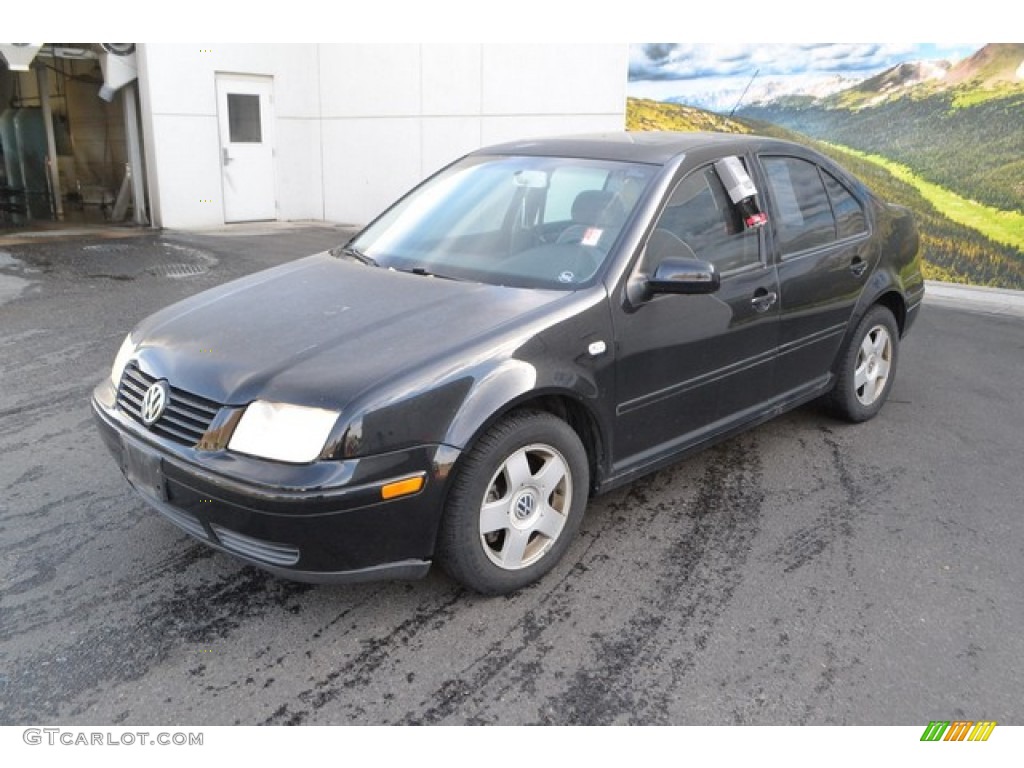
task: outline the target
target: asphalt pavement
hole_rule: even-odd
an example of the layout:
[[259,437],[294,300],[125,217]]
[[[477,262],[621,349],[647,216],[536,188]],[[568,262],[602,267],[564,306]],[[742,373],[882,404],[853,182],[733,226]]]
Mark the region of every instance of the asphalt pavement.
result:
[[141,502],[124,481],[93,427],[88,400],[130,326],[160,307],[210,286],[344,241],[346,229],[322,225],[274,225],[195,233],[126,232],[0,244],[0,724],[469,724],[926,724],[931,720],[970,719],[1024,725],[1024,515],[1024,411],[1018,394],[1024,375],[1024,309],[1019,297],[932,285],[922,315],[904,345],[893,393],[879,418],[856,427],[837,422],[810,405],[591,503],[578,538],[561,564],[543,582],[510,597],[484,598],[465,592],[436,569],[422,582],[313,587],[277,579],[191,540]]

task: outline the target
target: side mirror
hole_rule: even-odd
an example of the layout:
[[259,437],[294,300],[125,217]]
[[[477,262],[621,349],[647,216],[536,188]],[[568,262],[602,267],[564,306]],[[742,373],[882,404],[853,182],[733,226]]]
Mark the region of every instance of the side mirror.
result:
[[670,257],[663,260],[656,268],[654,274],[647,279],[646,286],[650,294],[706,294],[716,292],[720,286],[720,275],[712,264],[698,259]]

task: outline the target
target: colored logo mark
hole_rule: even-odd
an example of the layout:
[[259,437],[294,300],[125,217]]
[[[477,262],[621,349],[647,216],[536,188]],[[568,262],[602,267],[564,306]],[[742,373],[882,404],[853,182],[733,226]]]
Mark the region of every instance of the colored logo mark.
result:
[[925,741],[987,741],[997,724],[995,721],[931,721],[926,728],[920,740]]

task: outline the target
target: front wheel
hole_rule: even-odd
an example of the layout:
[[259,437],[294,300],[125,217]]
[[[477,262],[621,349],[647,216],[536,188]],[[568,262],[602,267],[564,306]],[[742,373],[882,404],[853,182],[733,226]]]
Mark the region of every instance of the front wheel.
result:
[[554,566],[567,549],[581,521],[587,500],[589,470],[586,453],[576,432],[562,420],[548,413],[521,413],[510,416],[493,427],[471,449],[454,480],[445,511],[438,542],[439,559],[447,572],[456,580],[482,594],[505,594],[534,582]]
[[835,414],[851,422],[863,422],[875,416],[881,409],[892,387],[898,359],[899,330],[891,311],[883,306],[874,306],[862,319],[843,354],[840,364],[836,386],[828,398],[828,403]]

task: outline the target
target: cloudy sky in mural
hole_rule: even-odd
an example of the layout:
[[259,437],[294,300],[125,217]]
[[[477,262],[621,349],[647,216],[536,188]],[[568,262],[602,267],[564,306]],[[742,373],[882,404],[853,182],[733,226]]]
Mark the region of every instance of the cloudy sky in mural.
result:
[[795,93],[823,96],[846,87],[903,62],[944,60],[955,62],[975,52],[982,44],[953,44],[635,44],[630,47],[629,96],[675,101],[721,110],[731,108],[748,84],[750,88],[744,103]]

